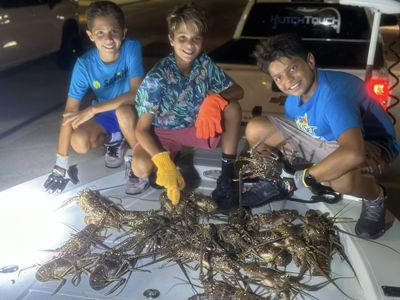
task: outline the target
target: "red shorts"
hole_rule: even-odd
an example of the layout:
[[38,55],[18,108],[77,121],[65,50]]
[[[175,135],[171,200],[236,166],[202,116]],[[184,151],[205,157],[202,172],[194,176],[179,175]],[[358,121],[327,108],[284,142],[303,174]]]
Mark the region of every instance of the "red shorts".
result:
[[188,127],[190,128],[174,129],[167,129],[155,128],[155,133],[164,149],[170,152],[171,156],[173,157],[181,150],[182,146],[187,146],[196,148],[207,149],[215,149],[220,141],[220,136],[215,137],[207,139],[198,139],[196,136],[196,131],[195,127]]

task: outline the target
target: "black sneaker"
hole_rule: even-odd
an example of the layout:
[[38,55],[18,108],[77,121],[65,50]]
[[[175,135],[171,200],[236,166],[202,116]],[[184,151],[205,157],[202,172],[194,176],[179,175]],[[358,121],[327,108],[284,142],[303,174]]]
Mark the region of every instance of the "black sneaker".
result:
[[222,211],[229,210],[232,208],[236,208],[239,206],[238,201],[239,195],[238,188],[238,184],[234,182],[230,179],[223,178],[220,176],[217,181],[217,185],[216,189],[212,193],[212,198],[218,205],[218,210]]
[[355,228],[355,233],[359,236],[365,238],[371,239],[375,239],[379,237],[384,234],[385,228],[385,215],[386,211],[385,206],[385,195],[376,200],[370,201],[362,199],[362,209],[359,220],[357,222]]
[[251,208],[254,207],[258,207],[266,204],[274,200],[283,199],[291,194],[291,188],[282,180],[272,180],[265,178],[260,178],[258,182],[254,185],[247,191],[243,193],[242,198],[242,206]]

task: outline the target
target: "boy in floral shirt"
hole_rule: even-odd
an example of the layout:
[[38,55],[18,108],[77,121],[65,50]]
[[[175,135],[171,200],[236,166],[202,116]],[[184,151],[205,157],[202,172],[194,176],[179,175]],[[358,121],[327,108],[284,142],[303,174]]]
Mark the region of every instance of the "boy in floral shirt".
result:
[[243,97],[243,89],[224,73],[203,51],[204,34],[207,28],[205,15],[202,10],[191,4],[185,4],[175,9],[167,18],[169,30],[169,39],[173,52],[154,66],[146,76],[138,91],[135,104],[139,117],[136,132],[138,144],[133,151],[133,159],[132,164],[134,172],[140,178],[148,177],[155,166],[157,170],[157,184],[166,188],[169,199],[175,204],[179,203],[180,191],[185,185],[185,181],[173,161],[175,155],[183,145],[199,148],[215,149],[221,138],[222,148],[222,171],[217,183],[217,188],[211,193],[221,209],[228,209],[237,205],[238,196],[232,180],[233,174],[233,162],[236,157],[237,146],[240,136],[241,109],[238,100]]

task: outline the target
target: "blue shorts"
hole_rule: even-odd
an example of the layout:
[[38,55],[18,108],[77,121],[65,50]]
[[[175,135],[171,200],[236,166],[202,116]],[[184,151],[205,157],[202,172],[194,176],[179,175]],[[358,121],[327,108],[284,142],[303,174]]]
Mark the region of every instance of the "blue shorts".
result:
[[98,114],[94,117],[94,121],[105,129],[106,133],[109,135],[116,132],[120,132],[120,128],[114,109],[113,111],[109,111]]

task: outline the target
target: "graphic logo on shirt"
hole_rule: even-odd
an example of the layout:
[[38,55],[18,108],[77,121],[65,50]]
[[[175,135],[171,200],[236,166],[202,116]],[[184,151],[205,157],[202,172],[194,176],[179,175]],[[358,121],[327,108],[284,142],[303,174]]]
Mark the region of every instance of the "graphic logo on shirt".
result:
[[105,80],[105,87],[109,87],[111,85],[115,82],[124,78],[128,75],[128,67],[127,67],[121,71],[117,72],[114,76],[109,79]]
[[95,80],[94,82],[93,80],[93,86],[95,89],[99,89],[101,87],[101,83],[99,81]]
[[316,126],[311,126],[310,124],[309,126],[307,113],[302,116],[299,116],[295,121],[297,127],[301,130],[305,132],[314,137],[316,137],[315,132],[317,128]]

